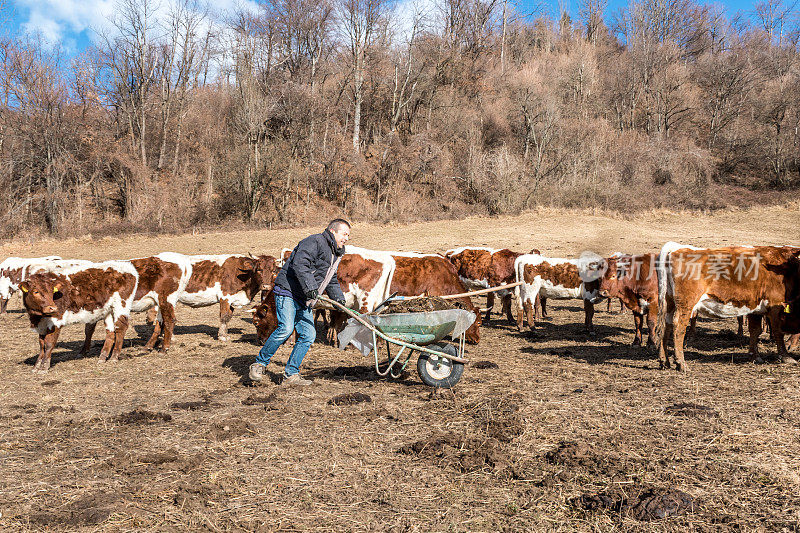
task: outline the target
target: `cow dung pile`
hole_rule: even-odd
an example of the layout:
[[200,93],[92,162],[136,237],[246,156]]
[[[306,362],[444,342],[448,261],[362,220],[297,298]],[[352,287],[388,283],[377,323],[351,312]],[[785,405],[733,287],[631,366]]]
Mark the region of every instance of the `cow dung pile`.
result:
[[434,311],[454,309],[466,309],[466,305],[461,302],[450,300],[446,300],[437,296],[431,296],[417,298],[391,301],[378,311],[378,315],[397,313],[427,312]]

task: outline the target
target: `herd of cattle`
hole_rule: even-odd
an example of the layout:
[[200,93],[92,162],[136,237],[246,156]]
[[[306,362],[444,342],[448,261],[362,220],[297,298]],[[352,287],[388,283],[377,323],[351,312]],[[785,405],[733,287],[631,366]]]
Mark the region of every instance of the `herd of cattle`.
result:
[[[643,322],[648,321],[649,343],[656,344],[662,368],[671,366],[665,351],[668,338],[674,342],[674,365],[679,370],[686,370],[682,347],[687,328],[692,328],[698,315],[718,318],[739,317],[739,335],[743,334],[742,317],[748,316],[751,358],[758,358],[758,337],[762,330],[762,317],[766,318],[781,361],[790,362],[783,334],[792,334],[791,347],[797,343],[800,332],[800,248],[787,246],[737,247],[702,249],[668,242],[659,253],[637,255],[615,254],[607,258],[588,256],[572,259],[544,257],[537,249],[526,253],[480,247],[462,247],[439,254],[375,251],[348,245],[337,273],[348,307],[367,313],[392,295],[407,296],[460,294],[476,289],[518,283],[516,287],[496,293],[502,300],[503,313],[522,330],[526,318],[531,329],[545,312],[547,298],[583,300],[586,330],[592,335],[594,306],[604,299],[618,299],[634,314],[635,344],[642,344]],[[19,290],[32,327],[39,333],[40,351],[33,372],[46,372],[62,326],[84,323],[86,337],[82,352],[88,353],[96,324],[103,320],[107,334],[98,360],[118,359],[131,313],[149,311],[154,330],[145,347],[165,351],[170,347],[178,302],[194,308],[220,304],[219,340],[227,341],[227,326],[234,309],[247,306],[261,293],[260,303],[251,310],[259,341],[263,342],[278,325],[272,289],[276,274],[291,250],[284,249],[279,258],[267,255],[185,255],[167,252],[140,259],[99,262],[48,257],[31,259],[11,257],[0,263],[0,313],[5,311],[9,298]],[[490,320],[495,292],[488,295],[484,318],[468,296],[459,298],[477,317],[466,333],[467,342],[479,343],[481,320]],[[329,310],[328,340],[333,344],[347,317],[341,311]]]

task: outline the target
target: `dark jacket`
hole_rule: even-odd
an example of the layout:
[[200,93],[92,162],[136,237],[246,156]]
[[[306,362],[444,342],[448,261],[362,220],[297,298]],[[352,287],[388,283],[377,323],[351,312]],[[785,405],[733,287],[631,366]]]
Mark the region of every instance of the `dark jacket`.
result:
[[[334,257],[341,257],[345,252],[345,247],[337,249],[333,235],[330,231],[326,230],[322,233],[312,235],[300,241],[282,267],[275,280],[275,285],[291,292],[292,296],[296,301],[304,303],[308,300],[306,293],[311,290],[317,290],[324,279]],[[338,281],[336,273],[335,272],[325,291],[334,301],[344,301],[344,295]]]

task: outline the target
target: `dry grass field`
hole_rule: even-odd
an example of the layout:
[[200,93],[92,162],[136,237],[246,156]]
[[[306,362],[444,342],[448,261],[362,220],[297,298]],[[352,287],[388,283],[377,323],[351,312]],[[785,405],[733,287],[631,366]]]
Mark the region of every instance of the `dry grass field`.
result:
[[[456,389],[434,394],[414,373],[395,381],[376,378],[366,357],[316,343],[302,369],[316,383],[304,389],[249,384],[244,376],[258,349],[252,324],[239,311],[231,322],[231,343],[216,341],[217,308],[179,308],[174,348],[167,354],[145,352],[145,316],[134,316],[121,361],[102,365],[78,355],[83,331],[74,326],[63,331],[50,373],[42,377],[30,372],[39,345],[16,296],[0,319],[0,526],[3,530],[420,531],[798,531],[800,519],[800,367],[749,363],[744,339],[737,338],[735,321],[700,321],[696,337],[687,348],[688,374],[660,370],[651,351],[632,346],[632,314],[596,313],[596,338],[582,334],[582,305],[576,301],[551,302],[550,317],[534,333],[519,333],[498,316],[483,327],[481,344],[466,348],[471,362]],[[800,244],[800,207],[794,205],[708,215],[657,213],[630,218],[546,210],[514,217],[423,223],[406,226],[355,225],[350,243],[376,249],[441,251],[453,246],[483,244],[569,257],[588,249],[599,253],[655,251],[667,239],[694,244]],[[275,254],[317,228],[283,230],[7,243],[0,255],[81,257],[91,259],[140,257],[167,250],[185,253],[259,252]],[[666,507],[666,518],[653,518],[663,509],[658,496],[669,492],[688,507]],[[369,396],[369,402],[335,404],[332,398],[353,392]],[[278,375],[289,352],[284,347],[269,370]],[[761,352],[776,351],[763,335]]]

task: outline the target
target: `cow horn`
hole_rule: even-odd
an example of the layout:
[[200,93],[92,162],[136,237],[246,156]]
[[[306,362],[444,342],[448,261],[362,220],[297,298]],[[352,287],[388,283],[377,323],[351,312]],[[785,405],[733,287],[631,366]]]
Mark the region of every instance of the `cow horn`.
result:
[[251,313],[255,314],[257,311],[257,309],[255,308],[251,308],[244,311],[250,313]]

